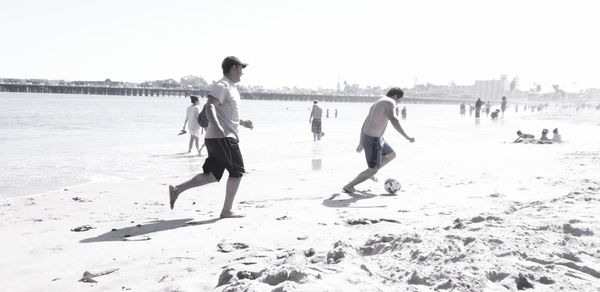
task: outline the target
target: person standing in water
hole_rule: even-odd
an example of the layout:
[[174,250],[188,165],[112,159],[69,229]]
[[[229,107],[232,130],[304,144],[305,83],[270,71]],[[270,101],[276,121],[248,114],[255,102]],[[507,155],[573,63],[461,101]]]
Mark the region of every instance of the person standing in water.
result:
[[356,193],[355,186],[374,176],[379,170],[396,157],[396,154],[389,144],[382,138],[389,121],[398,132],[412,143],[416,140],[408,136],[402,128],[397,117],[394,113],[394,109],[399,101],[405,95],[401,88],[394,87],[372,105],[360,131],[360,135],[359,144],[355,150],[360,153],[364,149],[368,168],[358,174],[359,175],[341,189],[347,193]]
[[481,108],[483,104],[483,101],[479,98],[478,98],[475,104],[475,118],[478,119],[480,118]]
[[309,119],[309,123],[311,123],[311,130],[313,134],[313,140],[316,141],[320,140],[323,135],[322,132],[322,116],[323,112],[322,108],[318,105],[318,101],[314,100],[313,105]]
[[502,118],[504,118],[504,114],[507,108],[507,100],[505,96],[502,97],[501,106]]

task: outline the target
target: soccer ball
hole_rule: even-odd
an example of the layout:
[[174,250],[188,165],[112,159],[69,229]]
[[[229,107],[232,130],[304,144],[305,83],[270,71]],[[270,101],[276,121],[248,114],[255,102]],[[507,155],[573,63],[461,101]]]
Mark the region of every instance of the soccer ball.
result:
[[395,179],[389,178],[385,181],[384,186],[385,190],[390,194],[394,194],[401,189],[401,184],[397,181]]

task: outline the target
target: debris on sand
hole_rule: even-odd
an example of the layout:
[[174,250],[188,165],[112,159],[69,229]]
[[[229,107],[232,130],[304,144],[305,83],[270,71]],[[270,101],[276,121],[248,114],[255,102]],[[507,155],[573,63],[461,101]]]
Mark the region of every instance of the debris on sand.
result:
[[103,272],[94,273],[87,271],[86,270],[83,274],[83,277],[78,281],[82,282],[91,283],[96,283],[98,282],[94,279],[93,278],[109,274],[118,270],[120,269],[108,269],[110,270],[101,271]]

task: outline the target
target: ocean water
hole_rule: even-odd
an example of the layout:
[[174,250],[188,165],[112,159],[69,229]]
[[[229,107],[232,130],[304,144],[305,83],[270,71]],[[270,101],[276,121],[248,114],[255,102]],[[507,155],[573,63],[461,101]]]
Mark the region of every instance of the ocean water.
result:
[[[183,98],[11,93],[0,93],[0,198],[37,194],[97,181],[138,179],[200,172],[205,157],[187,153],[189,135],[177,136],[183,124],[189,99]],[[314,164],[314,158],[330,158],[341,163],[328,169],[360,167],[365,163],[353,153],[358,141],[360,127],[369,108],[370,103],[344,103],[322,102],[322,108],[330,110],[330,118],[324,119],[323,130],[326,134],[321,142],[313,143],[309,121],[311,102],[272,101],[258,101],[242,100],[241,118],[254,120],[254,130],[240,129],[241,146],[247,169],[284,169],[298,166],[297,160],[306,161],[306,165]],[[542,128],[560,127],[564,137],[573,141],[564,151],[594,149],[598,139],[590,137],[589,133],[598,130],[598,123],[593,122],[599,115],[595,113],[578,113],[573,110],[552,109],[539,113],[509,111],[506,118],[499,121],[492,121],[484,115],[478,124],[472,117],[459,117],[457,105],[438,105],[408,104],[408,119],[402,123],[407,133],[417,138],[417,143],[405,148],[406,141],[389,126],[386,137],[406,159],[433,158],[445,149],[468,149],[457,154],[468,156],[469,151],[485,155],[486,146],[512,142],[518,129],[538,135]],[[334,109],[338,109],[338,117],[334,118]]]

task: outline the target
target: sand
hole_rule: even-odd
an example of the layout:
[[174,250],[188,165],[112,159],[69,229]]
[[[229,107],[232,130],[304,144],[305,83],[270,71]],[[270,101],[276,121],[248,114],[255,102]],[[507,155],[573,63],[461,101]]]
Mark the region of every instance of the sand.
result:
[[[442,143],[420,144],[416,133],[417,143],[395,142],[399,157],[379,174],[380,182],[369,181],[357,186],[365,193],[353,195],[340,193],[341,187],[361,170],[363,157],[346,148],[347,155],[316,162],[308,158],[248,166],[249,173],[243,178],[234,209],[245,214],[244,218],[218,219],[224,196],[225,182],[183,192],[172,211],[169,206],[167,185],[186,181],[192,173],[135,180],[97,182],[34,196],[0,199],[0,267],[0,291],[515,291],[522,288],[537,291],[600,291],[600,151],[594,139],[583,145],[542,145],[476,142],[449,148]],[[402,190],[395,195],[386,194],[382,185],[386,177],[394,177],[402,183]]]

